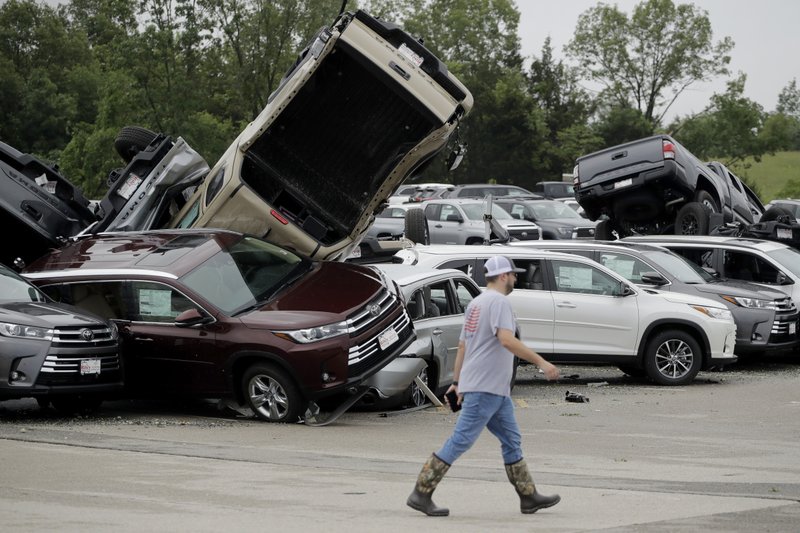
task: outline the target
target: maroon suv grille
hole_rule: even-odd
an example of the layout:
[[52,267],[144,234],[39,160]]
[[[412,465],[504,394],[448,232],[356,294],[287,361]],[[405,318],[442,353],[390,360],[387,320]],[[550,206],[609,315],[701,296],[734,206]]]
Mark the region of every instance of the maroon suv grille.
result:
[[349,351],[348,373],[350,377],[357,376],[363,373],[367,370],[385,359],[388,353],[392,351],[412,334],[413,330],[410,318],[404,308],[403,313],[389,326],[396,331],[399,339],[395,343],[388,347],[386,351],[380,348],[379,341],[379,336],[387,330],[382,330],[379,333],[358,345],[352,346]]

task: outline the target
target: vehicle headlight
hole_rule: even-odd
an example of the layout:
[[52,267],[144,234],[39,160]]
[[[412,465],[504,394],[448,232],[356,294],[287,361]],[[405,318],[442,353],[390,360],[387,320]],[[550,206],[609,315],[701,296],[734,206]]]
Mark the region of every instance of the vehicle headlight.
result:
[[777,308],[775,301],[754,298],[738,297],[723,295],[722,298],[727,301],[735,305],[746,308],[763,309],[776,310]]
[[301,343],[310,343],[319,341],[348,333],[347,322],[341,322],[339,323],[303,329],[293,330],[274,331],[274,334],[279,337]]
[[702,313],[712,318],[726,320],[732,320],[732,314],[729,310],[720,308],[703,306],[697,305],[691,305],[691,307],[697,311]]
[[51,329],[8,323],[0,323],[0,335],[8,337],[32,339],[49,341],[52,340],[53,330]]
[[109,326],[110,334],[112,339],[115,340],[118,338],[119,334],[118,326],[113,321],[109,321]]
[[560,227],[558,228],[557,229],[558,233],[562,235],[564,237],[571,237],[573,230],[573,228],[569,227]]

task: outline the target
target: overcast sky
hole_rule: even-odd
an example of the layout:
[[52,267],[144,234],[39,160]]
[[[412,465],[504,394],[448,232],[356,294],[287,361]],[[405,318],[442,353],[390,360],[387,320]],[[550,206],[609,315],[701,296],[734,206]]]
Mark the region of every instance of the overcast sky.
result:
[[[761,104],[765,111],[774,111],[780,91],[794,78],[800,83],[800,1],[794,0],[673,0],[674,4],[691,3],[708,12],[715,44],[725,36],[731,37],[736,44],[731,53],[730,71],[734,74],[741,71],[747,74],[745,96]],[[571,38],[580,14],[598,4],[598,0],[517,0],[517,7],[521,14],[519,30],[523,54],[527,57],[540,54],[545,39],[549,34],[556,58],[566,59],[562,48]],[[711,95],[725,91],[727,78],[722,78],[710,83],[697,83],[689,87],[670,108],[667,119],[700,111],[706,106]],[[605,0],[605,4],[614,5],[629,15],[639,2],[634,0]]]

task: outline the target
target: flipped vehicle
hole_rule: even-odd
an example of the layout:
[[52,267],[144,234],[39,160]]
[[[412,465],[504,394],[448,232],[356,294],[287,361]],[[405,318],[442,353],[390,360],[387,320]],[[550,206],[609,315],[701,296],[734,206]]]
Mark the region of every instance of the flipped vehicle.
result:
[[596,233],[597,240],[608,240],[635,235],[668,234],[685,235],[715,235],[749,237],[780,241],[796,247],[800,244],[800,226],[790,213],[777,206],[766,210],[757,195],[725,165],[715,161],[704,163],[669,135],[656,135],[578,157],[574,171],[575,196],[590,220],[599,220]]
[[123,389],[123,375],[120,357],[117,326],[111,322],[72,306],[57,303],[9,268],[0,265],[0,400],[34,397],[42,407],[51,404],[59,411],[70,412],[98,407],[103,399],[117,396]]
[[[397,25],[375,19],[361,10],[341,13],[332,25],[321,29],[300,54],[297,61],[271,95],[265,108],[232,143],[217,163],[211,167],[183,141],[134,126],[123,128],[114,145],[128,165],[111,173],[112,186],[95,215],[84,209],[63,231],[45,230],[45,243],[26,249],[23,259],[29,261],[73,234],[123,230],[134,231],[163,228],[225,228],[259,236],[317,259],[345,259],[393,191],[408,176],[419,171],[444,148],[473,104],[472,95],[427,48]],[[42,210],[15,203],[5,207],[10,216],[23,220],[41,215]],[[62,185],[55,191],[78,206],[84,201]],[[26,189],[33,189],[38,169],[24,173]],[[50,176],[58,173],[52,166],[45,172]]]
[[161,230],[137,233],[110,233],[80,238],[40,258],[26,269],[25,275],[53,298],[118,322],[122,338],[126,393],[135,397],[224,398],[249,407],[259,419],[271,422],[291,422],[317,414],[316,401],[336,396],[341,413],[369,389],[364,382],[388,364],[414,340],[414,329],[396,286],[371,268],[339,262],[315,261],[263,240],[227,230]]

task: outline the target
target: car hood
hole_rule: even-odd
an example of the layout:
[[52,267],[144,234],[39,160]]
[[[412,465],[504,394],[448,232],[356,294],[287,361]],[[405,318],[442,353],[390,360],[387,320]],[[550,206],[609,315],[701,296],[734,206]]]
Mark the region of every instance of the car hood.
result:
[[691,294],[674,292],[663,291],[652,289],[646,289],[647,293],[652,294],[671,302],[676,303],[680,303],[690,305],[697,305],[724,309],[727,307],[720,302],[700,296]]
[[694,285],[698,292],[713,295],[726,295],[736,297],[763,299],[771,300],[780,299],[786,299],[786,293],[769,290],[761,291],[758,286],[747,283],[743,284],[731,283],[726,282],[724,283],[707,283]]
[[[333,262],[321,262],[316,264],[313,270],[303,278],[277,294],[264,306],[239,317],[248,327],[268,329],[286,329],[310,327],[333,323],[345,320],[386,289],[380,275],[371,269],[347,263]],[[340,287],[348,287],[348,291],[342,291]]]
[[70,306],[60,304],[36,302],[10,302],[0,304],[0,322],[5,322],[22,325],[49,328],[64,326],[75,326],[83,323],[87,325],[105,323],[102,319],[89,315]]
[[[536,224],[528,221],[522,221],[502,219],[497,219],[500,224],[504,227],[508,229],[522,229],[526,228],[535,229],[539,227]],[[482,221],[480,224],[484,224]]]

